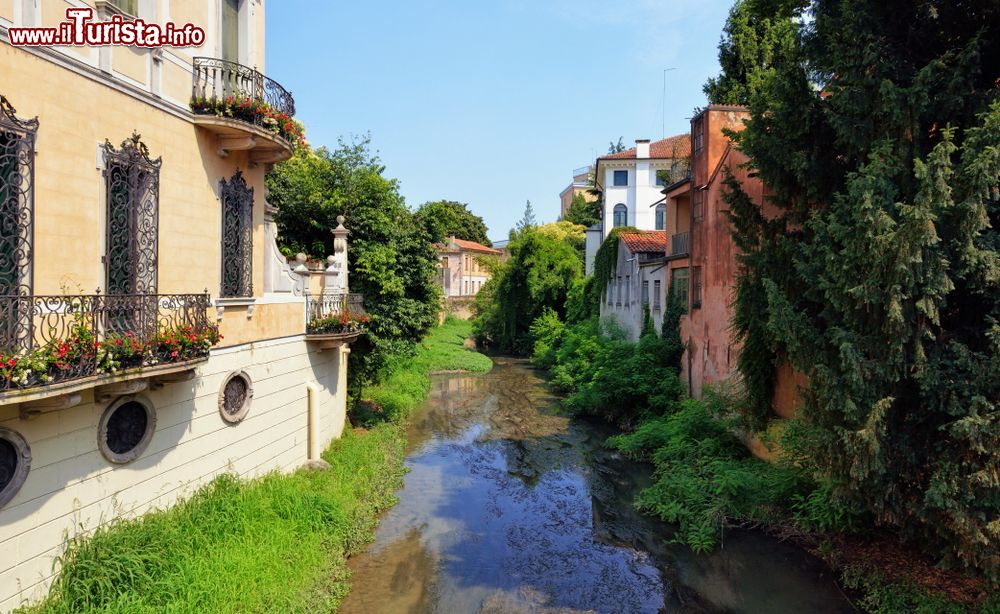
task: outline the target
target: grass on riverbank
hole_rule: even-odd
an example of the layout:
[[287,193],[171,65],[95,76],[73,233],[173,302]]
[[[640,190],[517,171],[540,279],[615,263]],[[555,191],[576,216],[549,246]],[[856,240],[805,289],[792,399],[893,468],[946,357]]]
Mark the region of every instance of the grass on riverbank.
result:
[[349,430],[322,455],[332,468],[326,471],[300,471],[290,474],[273,473],[247,482],[228,475],[220,477],[177,506],[130,521],[116,522],[95,532],[89,538],[71,543],[64,558],[63,571],[44,602],[24,611],[33,613],[128,612],[333,612],[348,590],[347,557],[371,540],[380,513],[396,503],[395,493],[403,472],[404,417],[425,398],[430,387],[428,373],[445,370],[488,371],[492,361],[462,346],[472,327],[467,322],[451,321],[431,332],[412,359],[401,363],[383,384],[370,390],[372,399],[392,400],[395,419],[379,423],[363,433]]
[[421,343],[415,356],[406,358],[393,365],[382,383],[366,390],[365,402],[352,409],[352,421],[366,426],[376,424],[386,420],[393,421],[404,415],[426,398],[430,390],[429,373],[454,371],[487,372],[492,368],[491,358],[463,346],[465,341],[472,333],[471,322],[450,318],[438,327]]

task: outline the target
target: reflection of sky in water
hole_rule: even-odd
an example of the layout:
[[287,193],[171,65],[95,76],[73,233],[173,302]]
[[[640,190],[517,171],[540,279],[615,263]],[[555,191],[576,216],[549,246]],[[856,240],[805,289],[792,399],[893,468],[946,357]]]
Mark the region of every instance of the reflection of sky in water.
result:
[[[721,608],[746,611],[838,611],[814,600],[829,594],[829,585],[817,592],[811,584],[791,588],[791,603],[773,600],[772,592],[786,581],[754,582],[754,577],[784,570],[778,553],[779,569],[757,563],[771,559],[755,555],[775,545],[773,540],[741,542],[721,555],[702,557],[664,546],[664,526],[634,513],[629,504],[639,486],[633,476],[642,467],[618,459],[617,474],[612,455],[599,448],[603,437],[562,417],[539,412],[553,402],[531,370],[515,365],[497,368],[487,376],[455,376],[436,380],[430,401],[414,418],[409,440],[406,477],[399,504],[386,514],[368,551],[350,561],[355,578],[342,612],[620,612],[701,611]],[[672,585],[677,580],[686,584],[694,599],[678,599]],[[744,594],[751,583],[759,585],[760,595]],[[751,603],[778,609],[753,610]],[[715,595],[694,596],[690,588]],[[808,578],[811,569],[797,570]]]

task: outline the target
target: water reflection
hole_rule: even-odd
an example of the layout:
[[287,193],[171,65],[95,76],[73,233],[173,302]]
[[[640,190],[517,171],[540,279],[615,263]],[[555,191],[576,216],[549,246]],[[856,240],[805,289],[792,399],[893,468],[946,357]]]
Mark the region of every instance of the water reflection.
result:
[[666,545],[669,528],[632,510],[631,501],[649,479],[648,468],[626,460],[601,446],[608,433],[605,425],[568,419],[553,412],[554,399],[534,372],[524,363],[504,362],[487,375],[442,377],[435,380],[431,398],[411,422],[407,452],[408,473],[398,504],[383,518],[374,545],[351,561],[353,588],[341,611],[350,613],[443,612],[694,612],[717,611],[768,612],[831,612],[852,611],[820,564],[797,550],[757,534],[733,534],[722,551],[709,556],[695,556],[683,549]]

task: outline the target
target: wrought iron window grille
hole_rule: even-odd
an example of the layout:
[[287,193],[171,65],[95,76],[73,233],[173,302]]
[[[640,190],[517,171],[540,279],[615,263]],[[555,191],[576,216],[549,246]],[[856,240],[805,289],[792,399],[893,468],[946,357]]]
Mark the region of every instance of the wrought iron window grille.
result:
[[222,235],[221,244],[222,260],[220,297],[226,298],[249,297],[253,295],[252,280],[252,214],[254,198],[253,188],[247,185],[241,170],[237,170],[231,179],[220,181],[220,198],[222,206]]
[[30,296],[33,289],[33,241],[34,219],[33,213],[34,159],[35,144],[39,123],[37,118],[26,120],[19,119],[14,108],[5,97],[0,96],[0,296]]
[[152,159],[146,146],[137,131],[117,149],[107,139],[103,145],[105,165],[103,173],[105,179],[107,208],[105,268],[106,272],[106,293],[110,295],[155,294],[157,285],[159,172],[163,158]]

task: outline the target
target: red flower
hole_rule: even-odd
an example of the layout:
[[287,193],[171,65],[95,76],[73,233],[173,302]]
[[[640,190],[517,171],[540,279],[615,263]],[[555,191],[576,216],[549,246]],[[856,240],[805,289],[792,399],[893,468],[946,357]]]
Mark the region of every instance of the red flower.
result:
[[13,368],[16,364],[16,360],[13,358],[12,358],[7,361],[7,366]]

